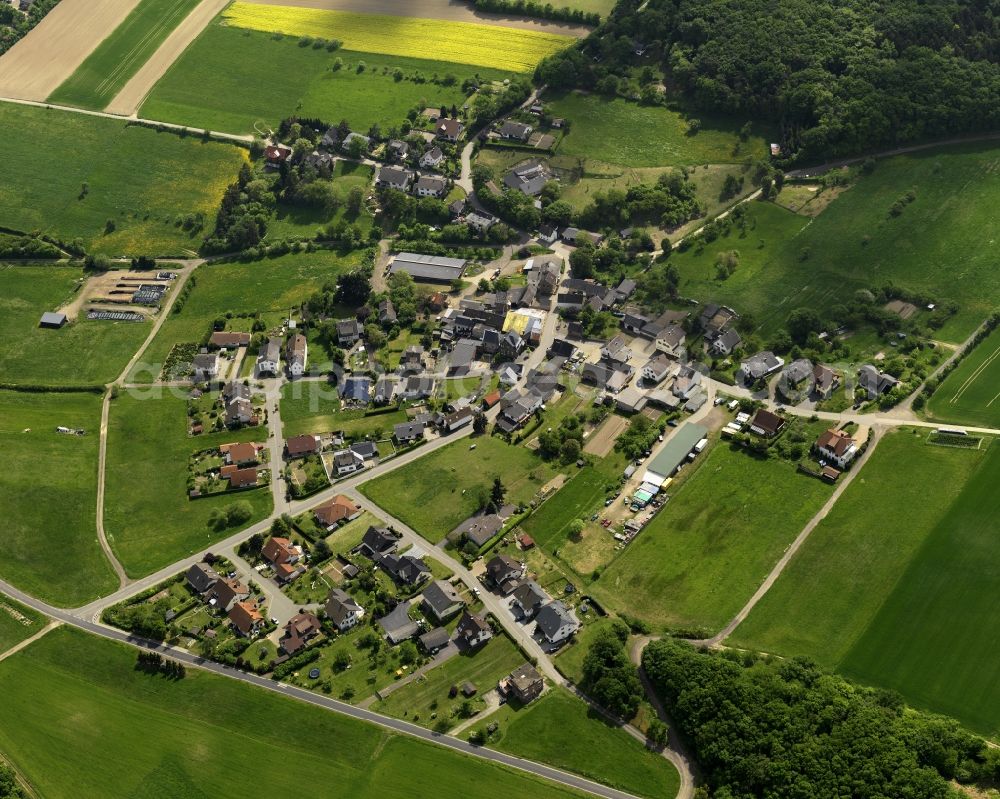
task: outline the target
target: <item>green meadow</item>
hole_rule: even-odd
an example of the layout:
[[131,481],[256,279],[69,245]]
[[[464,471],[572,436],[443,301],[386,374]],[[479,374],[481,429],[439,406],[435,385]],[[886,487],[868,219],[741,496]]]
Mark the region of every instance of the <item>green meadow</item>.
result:
[[429,796],[452,799],[474,795],[488,799],[530,796],[540,799],[565,799],[582,795],[526,775],[366,724],[223,677],[189,668],[185,679],[170,680],[135,669],[136,649],[62,627],[0,664],[0,748],[41,795],[53,799],[159,799],[167,797],[274,796],[289,793],[289,779],[294,780],[294,795],[303,799],[339,796],[366,799]]
[[[0,450],[5,454],[5,467],[0,474],[0,494],[4,499],[4,556],[0,561],[0,576],[33,595],[60,606],[77,606],[117,588],[117,580],[99,545],[95,528],[98,448],[102,397],[92,393],[39,393],[0,391]],[[58,433],[58,426],[86,430],[83,436]]]
[[141,576],[190,555],[235,532],[238,528],[216,531],[207,525],[211,512],[239,501],[249,501],[254,513],[247,525],[267,516],[272,510],[271,490],[265,487],[192,500],[187,497],[188,459],[193,452],[234,441],[267,441],[267,428],[254,428],[190,437],[187,433],[186,399],[169,389],[151,388],[124,391],[112,402],[109,423],[106,480],[105,527],[108,539],[129,576]]
[[[255,125],[276,128],[281,119],[293,115],[326,120],[333,125],[345,118],[355,130],[366,131],[375,123],[385,128],[399,125],[412,107],[463,105],[466,99],[461,87],[462,79],[477,74],[489,80],[509,77],[507,73],[445,62],[340,50],[331,53],[323,47],[302,46],[298,38],[228,27],[216,21],[189,47],[156,86],[140,110],[143,117],[235,133],[254,133]],[[450,87],[431,83],[429,79],[451,74],[458,78]],[[339,58],[344,66],[334,71],[334,61]],[[398,68],[405,77],[400,81],[393,76]]]
[[76,321],[60,329],[43,329],[38,326],[41,315],[47,311],[54,311],[69,301],[84,279],[81,268],[60,265],[18,266],[0,264],[0,338],[5,344],[0,350],[0,383],[71,386],[103,384],[114,380],[148,335],[149,325],[145,323],[88,320],[82,312]]
[[48,101],[57,104],[78,106],[95,110],[103,110],[184,18],[198,5],[199,0],[142,0],[116,29],[107,36],[66,81],[49,96]]
[[943,381],[927,403],[926,410],[930,418],[947,422],[986,427],[1000,427],[1000,329],[996,329],[976,346]]
[[656,627],[678,627],[717,630],[726,624],[742,607],[780,558],[782,553],[829,495],[829,486],[798,473],[790,463],[777,459],[760,460],[739,449],[721,443],[678,489],[651,522],[605,570],[591,589],[602,603],[639,618]]
[[33,610],[3,595],[0,595],[0,653],[6,652],[13,646],[39,632],[47,622],[45,617]]
[[[766,334],[781,328],[791,311],[804,306],[820,310],[861,288],[876,288],[889,283],[929,294],[939,302],[955,301],[960,309],[934,336],[945,341],[962,341],[996,308],[1000,298],[1000,273],[996,270],[992,239],[995,224],[993,210],[1000,199],[1000,148],[986,144],[950,147],[878,161],[873,173],[862,177],[815,218],[803,217],[770,203],[752,203],[748,207],[750,221],[744,234],[736,227],[713,242],[670,256],[681,275],[680,291],[683,296],[732,304],[738,311],[752,313]],[[740,255],[740,266],[724,281],[716,279],[715,261],[720,252],[736,249]],[[915,197],[897,217],[890,214],[890,206],[912,189]]]
[[0,106],[0,129],[18,132],[5,138],[6,166],[0,188],[0,225],[22,231],[39,231],[67,242],[78,240],[88,251],[118,255],[180,255],[197,251],[207,230],[183,229],[184,218],[200,215],[209,231],[224,191],[234,180],[248,154],[237,147],[126,124],[120,121],[55,110],[6,103]]

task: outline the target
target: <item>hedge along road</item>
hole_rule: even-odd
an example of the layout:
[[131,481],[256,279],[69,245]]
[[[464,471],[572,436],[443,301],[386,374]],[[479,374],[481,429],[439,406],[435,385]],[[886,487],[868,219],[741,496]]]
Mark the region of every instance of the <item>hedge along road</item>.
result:
[[391,732],[416,738],[445,747],[463,754],[533,775],[572,789],[605,799],[638,799],[634,795],[608,787],[549,766],[473,745],[460,739],[431,731],[410,723],[389,717],[292,686],[244,672],[194,655],[189,652],[139,637],[99,623],[79,618],[66,611],[50,606],[23,593],[4,581],[0,581],[0,590],[20,602],[56,620],[102,637],[139,648],[157,651],[185,664],[221,675],[365,722],[376,725]]

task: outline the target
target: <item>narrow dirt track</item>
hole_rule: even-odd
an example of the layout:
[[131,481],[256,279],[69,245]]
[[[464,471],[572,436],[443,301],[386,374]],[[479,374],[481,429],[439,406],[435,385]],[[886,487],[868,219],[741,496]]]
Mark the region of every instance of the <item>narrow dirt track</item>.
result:
[[[493,13],[480,12],[461,0],[242,0],[253,4],[286,6],[398,16],[402,16],[486,24],[579,37],[585,37],[591,31],[589,27],[547,20],[539,20]],[[427,58],[434,58],[433,53],[428,53]]]
[[43,101],[70,76],[91,53],[128,15],[140,0],[62,0],[59,4],[27,35],[0,58],[0,96],[18,99]]
[[130,116],[135,115],[142,103],[154,86],[183,52],[201,33],[224,7],[228,4],[229,0],[203,0],[171,33],[149,59],[126,84],[105,110],[109,113]]

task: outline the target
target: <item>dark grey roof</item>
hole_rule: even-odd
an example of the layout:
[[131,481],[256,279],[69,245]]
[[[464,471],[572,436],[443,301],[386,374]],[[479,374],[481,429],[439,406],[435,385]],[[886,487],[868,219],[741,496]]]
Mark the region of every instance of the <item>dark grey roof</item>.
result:
[[427,586],[423,591],[423,600],[435,616],[439,619],[446,615],[457,605],[464,605],[464,602],[452,585],[442,580],[436,580]]
[[430,652],[441,649],[449,643],[450,637],[448,630],[442,627],[437,627],[421,635],[419,640],[424,649]]
[[378,620],[378,624],[382,627],[388,639],[394,644],[413,637],[419,629],[419,625],[408,617],[410,602],[401,602],[390,612]]
[[567,624],[577,624],[576,620],[562,602],[555,600],[541,608],[536,616],[537,628],[548,638],[552,638],[561,627]]

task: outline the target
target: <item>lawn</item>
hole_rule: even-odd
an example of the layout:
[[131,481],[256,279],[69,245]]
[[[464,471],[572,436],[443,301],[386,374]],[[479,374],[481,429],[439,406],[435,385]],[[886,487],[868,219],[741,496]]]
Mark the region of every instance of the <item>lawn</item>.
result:
[[104,384],[115,379],[148,334],[149,326],[143,323],[87,320],[84,312],[77,321],[58,330],[42,329],[38,325],[42,313],[55,310],[71,299],[84,276],[81,269],[67,266],[22,266],[0,265],[0,338],[5,344],[0,350],[0,383],[66,386]]
[[601,632],[612,629],[613,618],[609,617],[595,617],[589,623],[585,623],[569,644],[560,649],[554,661],[557,669],[569,680],[578,684],[583,678],[583,662],[591,645]]
[[736,447],[717,445],[695,473],[689,477],[643,531],[605,571],[591,589],[606,607],[626,612],[656,626],[718,630],[735,615],[775,565],[787,547],[828,496],[831,488],[819,481],[797,473],[791,464],[776,458],[761,460]]
[[116,29],[107,36],[76,70],[47,100],[53,103],[71,105],[97,110],[104,109],[174,29],[198,4],[199,0],[142,0]]
[[976,346],[946,378],[937,389],[927,404],[927,413],[930,418],[947,422],[989,427],[1000,427],[1000,392],[1000,327]]
[[679,774],[670,762],[606,721],[583,702],[559,688],[513,715],[495,748],[525,758],[543,761],[635,795],[657,799],[674,796],[679,789]]
[[506,502],[528,502],[555,473],[553,468],[528,449],[507,444],[498,438],[478,437],[475,441],[476,449],[470,452],[470,442],[466,439],[458,440],[393,472],[361,485],[361,491],[372,501],[431,541],[438,542],[480,507],[480,493],[488,494],[494,478],[499,475],[507,491]]
[[[324,48],[303,47],[297,38],[235,28],[216,22],[210,25],[176,62],[154,88],[140,111],[144,117],[238,133],[253,133],[255,122],[274,128],[287,116],[317,117],[335,124],[345,118],[356,130],[367,131],[373,123],[385,128],[399,125],[412,107],[463,105],[462,79],[478,72],[485,79],[502,79],[506,73],[422,58],[408,58],[342,50],[331,53]],[[453,74],[458,80],[450,86],[431,83],[428,78]],[[331,69],[337,57],[345,64],[341,70]],[[394,80],[395,69],[402,70],[404,80]],[[231,68],[233,63],[241,64],[239,71]],[[357,66],[363,62],[366,67],[360,73]]]
[[[4,468],[0,474],[0,496],[4,497],[4,556],[0,561],[0,575],[20,588],[48,602],[66,606],[80,605],[118,587],[112,570],[100,549],[95,530],[98,451],[101,399],[97,394],[71,393],[42,394],[0,391],[0,450],[5,454]],[[56,433],[56,426],[85,429],[83,436]]]
[[[267,325],[276,325],[327,282],[334,282],[339,274],[359,265],[361,257],[354,255],[340,255],[325,249],[311,253],[291,254],[249,263],[208,264],[200,266],[193,274],[194,285],[182,308],[167,319],[130,376],[129,380],[149,382],[156,379],[172,347],[178,343],[198,343],[208,336],[215,320],[231,314],[233,318],[227,321],[227,330],[250,332],[253,315],[262,314]],[[315,360],[323,355],[310,347],[310,360]],[[248,353],[248,358],[253,361],[258,353]]]
[[[820,310],[861,288],[877,288],[890,283],[934,297],[936,302],[955,301],[960,309],[934,336],[952,342],[962,341],[1000,304],[1000,273],[995,268],[995,245],[992,241],[993,209],[1000,200],[1000,182],[991,178],[1000,163],[1000,149],[987,144],[951,147],[879,161],[873,173],[862,177],[815,218],[800,216],[771,204],[754,203],[749,206],[751,222],[743,238],[737,228],[701,250],[696,247],[670,258],[681,274],[681,295],[732,304],[739,311],[752,313],[766,334],[777,330],[796,307],[811,307]],[[719,252],[736,249],[741,253],[740,267],[726,281],[716,281],[714,263]],[[890,215],[889,207],[912,188],[916,198],[897,216]]]
[[281,390],[280,409],[283,433],[286,437],[303,434],[334,431],[334,418],[340,408],[339,394],[336,386],[323,381],[297,381],[282,386]]
[[0,653],[8,651],[11,647],[37,633],[44,627],[47,621],[41,614],[14,601],[5,596],[0,595]]
[[223,12],[222,19],[230,26],[298,37],[319,37],[342,40],[344,48],[356,51],[417,58],[433,52],[440,60],[461,64],[526,73],[531,72],[543,58],[567,47],[576,41],[575,37],[498,26],[433,19],[266,5],[236,2]]
[[967,726],[990,737],[1000,733],[1000,619],[996,612],[996,598],[1000,589],[1000,557],[996,544],[996,520],[1000,511],[1000,447],[992,446],[963,487],[951,486],[956,498],[931,531],[875,616],[840,664],[838,669],[851,678],[896,690],[912,705],[954,717]]
[[558,8],[567,7],[580,10],[589,13],[597,13],[604,17],[612,10],[616,3],[616,0],[560,0],[552,5]]
[[[983,460],[984,452],[927,445],[927,430],[887,432],[864,467],[755,609],[729,640],[734,645],[784,655],[806,655],[829,669],[835,669],[875,617],[934,528],[946,516],[960,489]],[[858,523],[861,518],[879,519],[877,524]]]
[[450,687],[468,681],[474,683],[480,695],[495,687],[500,679],[525,662],[524,656],[506,636],[500,634],[470,655],[456,655],[411,683],[396,690],[385,699],[371,706],[374,711],[406,719],[430,727],[440,726],[447,730],[457,725],[461,720],[452,716],[465,699],[462,695],[449,699]]
[[546,102],[554,116],[565,117],[571,121],[571,128],[559,147],[559,155],[580,157],[626,167],[657,167],[717,163],[740,163],[750,154],[764,156],[765,142],[761,136],[754,135],[735,152],[739,140],[737,130],[744,120],[734,122],[702,116],[703,128],[695,135],[688,135],[688,123],[680,113],[663,107],[646,106],[619,98],[611,99],[595,94],[573,93],[546,96]]
[[0,105],[0,129],[18,131],[5,139],[7,163],[0,191],[0,225],[23,231],[38,230],[65,241],[79,240],[88,250],[116,255],[179,255],[198,249],[206,230],[185,231],[181,226],[183,217],[201,215],[210,230],[223,192],[236,176],[247,152],[237,147],[126,124],[121,121],[13,104]]
[[173,681],[135,670],[136,649],[86,636],[74,630],[59,629],[0,665],[0,688],[6,700],[0,706],[0,748],[41,795],[55,799],[135,799],[141,797],[273,796],[288,792],[289,753],[293,751],[298,775],[294,792],[299,797],[351,796],[355,798],[433,796],[450,799],[474,795],[490,799],[529,795],[543,799],[579,795],[524,775],[405,737],[389,734],[367,724],[192,668],[183,680]]
[[339,201],[337,210],[331,215],[323,210],[283,203],[279,203],[274,216],[268,224],[268,238],[277,240],[287,238],[311,238],[315,236],[318,228],[342,221],[349,224],[357,224],[363,236],[367,235],[373,223],[372,217],[366,210],[356,216],[352,216],[347,212],[346,201],[352,189],[358,186],[367,193],[370,189],[372,178],[372,168],[367,165],[345,161],[337,161],[333,175],[332,184],[334,194]]
[[187,434],[186,399],[167,389],[124,392],[112,402],[109,425],[106,481],[105,527],[109,540],[128,574],[135,577],[144,575],[191,554],[236,531],[233,527],[218,533],[207,525],[211,512],[242,500],[250,502],[253,508],[251,523],[268,515],[273,507],[269,487],[192,500],[187,497],[188,458],[192,452],[230,441],[265,441],[267,429],[246,428],[240,431],[218,433],[190,438]]

